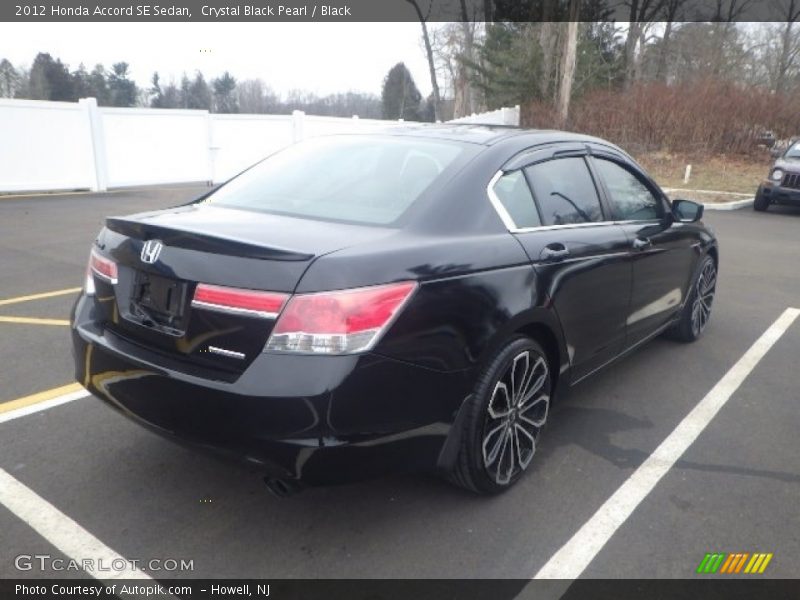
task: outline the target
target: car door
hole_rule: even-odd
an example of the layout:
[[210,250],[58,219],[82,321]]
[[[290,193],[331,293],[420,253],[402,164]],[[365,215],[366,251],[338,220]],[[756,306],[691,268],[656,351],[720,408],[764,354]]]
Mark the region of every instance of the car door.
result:
[[634,165],[623,156],[610,152],[593,152],[590,163],[602,187],[606,202],[628,238],[633,271],[633,283],[630,307],[626,318],[627,332],[626,347],[634,346],[661,330],[679,310],[684,300],[699,252],[699,244],[685,226],[668,218],[669,204],[662,191]]
[[585,149],[571,151],[566,157],[553,152],[537,153],[532,158],[533,162],[504,173],[495,181],[493,198],[509,228],[525,249],[536,272],[539,292],[555,310],[561,324],[571,362],[573,383],[611,360],[623,350],[625,336],[625,320],[630,300],[631,270],[628,254],[628,242],[623,230],[608,219],[585,158]]

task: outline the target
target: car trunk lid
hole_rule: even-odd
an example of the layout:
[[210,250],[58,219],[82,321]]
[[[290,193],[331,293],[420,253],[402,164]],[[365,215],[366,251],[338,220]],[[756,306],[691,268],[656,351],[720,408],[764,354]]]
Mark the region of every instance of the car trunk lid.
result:
[[208,368],[210,373],[224,379],[236,378],[262,350],[275,323],[277,311],[237,309],[235,303],[193,302],[199,285],[212,286],[212,299],[227,289],[272,292],[275,298],[289,298],[306,269],[316,257],[385,235],[390,229],[335,223],[209,206],[191,205],[170,210],[107,219],[106,228],[98,241],[99,249],[118,264],[118,279],[115,285],[96,276],[96,300],[108,331],[147,350]]

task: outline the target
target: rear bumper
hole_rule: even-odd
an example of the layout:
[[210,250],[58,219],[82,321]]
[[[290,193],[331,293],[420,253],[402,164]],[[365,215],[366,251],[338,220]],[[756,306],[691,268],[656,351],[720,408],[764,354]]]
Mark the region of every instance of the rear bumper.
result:
[[263,353],[233,382],[204,377],[205,373],[187,366],[183,368],[149,350],[126,341],[99,327],[92,303],[81,297],[74,308],[72,332],[76,378],[93,394],[138,423],[167,438],[257,464],[270,476],[300,480],[310,484],[325,484],[365,478],[389,471],[435,468],[456,415],[470,387],[467,371],[445,373],[372,354],[352,356],[311,356]]
[[757,193],[767,198],[772,202],[779,204],[786,204],[800,206],[800,190],[791,188],[784,187],[767,182],[761,185]]

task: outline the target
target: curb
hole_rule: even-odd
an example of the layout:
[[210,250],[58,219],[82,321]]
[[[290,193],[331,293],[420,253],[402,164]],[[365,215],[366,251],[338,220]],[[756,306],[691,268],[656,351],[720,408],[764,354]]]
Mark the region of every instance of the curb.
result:
[[703,203],[705,210],[710,210],[725,211],[736,210],[753,205],[754,199],[755,198],[719,203]]
[[[719,210],[723,211],[740,209],[752,205],[754,201],[754,197],[749,197],[745,199],[726,202],[710,202],[706,203],[700,202],[704,206],[705,210]],[[749,196],[748,194],[731,192],[707,190],[698,190],[682,188],[661,188],[665,193],[670,194],[676,192],[685,192],[699,194],[704,194],[702,193],[736,196]]]

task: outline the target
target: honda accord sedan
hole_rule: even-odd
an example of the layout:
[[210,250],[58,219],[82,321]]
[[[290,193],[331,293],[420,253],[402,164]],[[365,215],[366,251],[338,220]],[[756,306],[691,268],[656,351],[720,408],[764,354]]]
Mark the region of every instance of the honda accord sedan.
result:
[[702,224],[702,205],[668,198],[628,154],[601,139],[564,132],[443,125],[318,138],[287,147],[188,205],[107,220],[91,248],[84,288],[71,314],[76,378],[93,394],[138,423],[168,438],[249,461],[263,471],[273,492],[285,494],[302,487],[358,479],[391,470],[436,470],[468,490],[492,495],[513,486],[530,466],[554,401],[579,382],[663,332],[688,343],[705,330],[715,295],[718,251],[714,235]]

